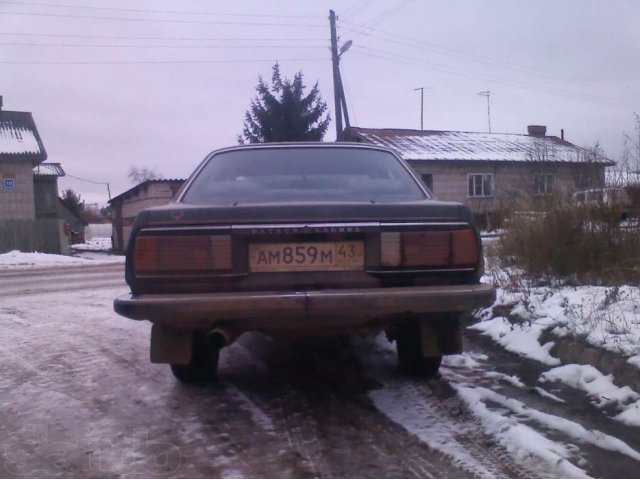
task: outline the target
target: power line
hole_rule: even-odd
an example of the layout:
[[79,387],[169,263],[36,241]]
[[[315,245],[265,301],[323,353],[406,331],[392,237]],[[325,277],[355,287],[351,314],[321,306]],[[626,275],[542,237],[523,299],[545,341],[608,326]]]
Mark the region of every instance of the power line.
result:
[[243,17],[259,17],[282,18],[304,18],[319,19],[319,16],[305,15],[292,15],[270,14],[224,13],[218,13],[198,11],[157,10],[151,9],[138,9],[107,7],[101,7],[72,4],[62,4],[39,2],[13,1],[7,0],[3,0],[2,4],[10,4],[24,6],[34,6],[71,8],[98,11],[117,11],[133,13],[173,14],[203,16],[220,16]]
[[69,174],[65,172],[65,176],[68,177],[83,181],[94,184],[105,185],[109,184],[106,182],[100,182],[83,178],[74,176]]
[[[543,87],[529,86],[502,78],[490,75],[464,72],[454,70],[447,66],[430,61],[402,55],[392,52],[361,46],[357,46],[357,48],[372,51],[387,56],[373,55],[358,51],[358,53],[387,60],[395,61],[395,57],[402,59],[402,63],[416,65],[423,64],[427,64],[438,70],[451,74],[471,78],[478,78],[513,87],[535,91],[545,91],[549,93],[575,98],[586,99],[595,101],[592,95],[582,95],[573,91],[569,91],[548,87]],[[609,97],[608,99],[614,102],[623,103],[629,103],[619,98]],[[607,98],[602,96],[599,98]]]
[[510,62],[499,61],[483,56],[445,47],[429,42],[387,32],[383,35],[372,33],[375,29],[362,25],[355,24],[350,22],[342,22],[358,28],[370,30],[369,32],[347,27],[342,27],[344,30],[385,41],[407,46],[424,51],[426,46],[431,49],[442,52],[448,56],[457,56],[478,63],[496,66],[500,68],[516,70],[525,73],[576,84],[587,84],[599,88],[602,86],[579,78],[554,73]]
[[384,20],[395,14],[401,10],[413,0],[402,0],[397,3],[393,6],[387,9],[377,16],[367,22],[367,28],[372,28]]
[[128,17],[111,17],[87,15],[57,14],[52,13],[18,12],[2,11],[1,14],[6,15],[19,15],[43,17],[66,18],[81,19],[85,20],[89,19],[98,20],[124,21],[153,23],[170,23],[193,24],[222,25],[268,26],[308,28],[311,27],[320,27],[324,28],[324,25],[303,23],[278,23],[256,22],[209,21],[197,20],[167,19],[132,18]]
[[225,49],[241,49],[245,48],[256,49],[272,48],[295,49],[309,49],[326,48],[326,45],[257,45],[253,44],[241,45],[151,45],[129,44],[82,44],[52,43],[0,43],[0,47],[14,47],[18,46],[23,47],[54,47],[97,48],[160,48],[167,49],[171,48],[188,49],[214,49],[218,48]]
[[270,58],[268,59],[244,59],[222,60],[170,60],[148,61],[21,61],[8,61],[0,60],[0,64],[9,65],[144,65],[167,64],[203,64],[226,63],[241,63],[264,62],[288,62],[317,61],[326,61],[328,58],[292,58],[288,59],[276,58]]
[[[542,87],[527,85],[515,82],[502,78],[489,75],[465,72],[454,70],[447,66],[426,60],[419,59],[390,52],[361,46],[357,46],[360,50],[355,51],[360,54],[389,61],[397,61],[395,57],[400,58],[399,62],[412,65],[428,64],[436,70],[442,71],[449,74],[471,78],[477,78],[491,81],[495,83],[526,90],[543,92],[575,99],[586,100],[598,103],[615,103],[618,105],[630,105],[631,103],[621,98],[597,96],[598,95],[583,94],[551,87]],[[362,50],[368,50],[379,53],[377,55],[361,51]]]
[[155,40],[178,41],[289,41],[328,41],[328,39],[322,38],[312,38],[306,37],[302,38],[280,37],[263,38],[247,37],[171,37],[162,36],[160,37],[138,36],[120,36],[98,35],[53,34],[47,33],[8,32],[0,32],[0,35],[13,36],[26,36],[56,38],[71,38],[111,40]]
[[100,182],[83,178],[74,176],[69,174],[65,172],[65,176],[68,177],[90,183],[100,185],[104,185],[107,187],[108,197],[111,201],[110,184],[107,182]]
[[352,5],[347,7],[347,8],[340,13],[343,15],[338,15],[339,18],[347,16],[352,15],[352,12],[356,12],[359,8],[363,6],[371,0],[356,0]]

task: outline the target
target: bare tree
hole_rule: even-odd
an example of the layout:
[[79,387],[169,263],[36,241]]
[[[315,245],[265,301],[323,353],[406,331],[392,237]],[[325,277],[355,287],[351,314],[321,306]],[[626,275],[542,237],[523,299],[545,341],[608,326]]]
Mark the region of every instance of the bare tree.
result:
[[131,166],[127,175],[133,184],[138,184],[150,180],[162,179],[163,175],[158,173],[153,168],[146,166]]
[[635,138],[625,132],[623,133],[624,137],[624,145],[622,162],[627,171],[631,171],[636,173],[640,173],[640,114],[634,112],[634,122]]

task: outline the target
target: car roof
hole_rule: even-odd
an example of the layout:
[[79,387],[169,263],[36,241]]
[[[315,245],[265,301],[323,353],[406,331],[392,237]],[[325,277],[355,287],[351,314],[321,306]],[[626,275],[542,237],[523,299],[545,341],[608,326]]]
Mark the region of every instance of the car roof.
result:
[[209,157],[222,152],[258,149],[289,148],[324,148],[328,149],[333,148],[348,148],[374,150],[388,152],[398,156],[396,152],[389,148],[366,143],[352,142],[270,142],[268,143],[259,143],[243,144],[217,149],[211,152],[208,156]]

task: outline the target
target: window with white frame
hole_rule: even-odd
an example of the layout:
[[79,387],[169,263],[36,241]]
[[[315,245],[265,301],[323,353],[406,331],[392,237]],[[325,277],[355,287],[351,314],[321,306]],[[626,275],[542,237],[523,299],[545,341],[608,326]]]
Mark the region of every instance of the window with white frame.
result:
[[493,174],[468,174],[468,197],[489,197],[493,196],[494,191],[493,182]]
[[555,175],[551,173],[541,173],[537,174],[534,174],[534,193],[537,195],[547,195],[553,193],[554,188],[555,184]]

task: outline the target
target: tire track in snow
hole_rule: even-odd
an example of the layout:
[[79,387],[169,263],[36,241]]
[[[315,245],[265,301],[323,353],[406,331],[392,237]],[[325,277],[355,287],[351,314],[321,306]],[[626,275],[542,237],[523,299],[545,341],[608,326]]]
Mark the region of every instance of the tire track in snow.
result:
[[258,358],[254,352],[260,348],[243,348],[241,342],[229,348],[237,350],[242,347],[242,355],[253,357],[254,371],[240,374],[226,372],[226,363],[219,376],[224,383],[230,382],[238,389],[271,420],[277,434],[288,449],[295,449],[309,470],[307,476],[326,477],[417,477],[424,478],[468,475],[465,471],[451,465],[447,457],[429,449],[372,408],[362,388],[358,386],[363,380],[360,374],[353,371],[353,363],[334,349],[313,351],[318,347],[309,347],[309,351],[295,352],[292,357],[268,366]]
[[377,409],[384,415],[414,435],[431,448],[450,458],[455,465],[472,475],[483,478],[514,477],[529,477],[536,476],[534,472],[519,467],[502,447],[497,446],[495,440],[485,433],[478,421],[471,416],[466,406],[445,381],[439,379],[423,380],[404,376],[397,372],[394,348],[379,336],[375,341],[356,342],[356,348],[367,373],[373,376],[380,385],[377,389],[370,391],[369,395]]

